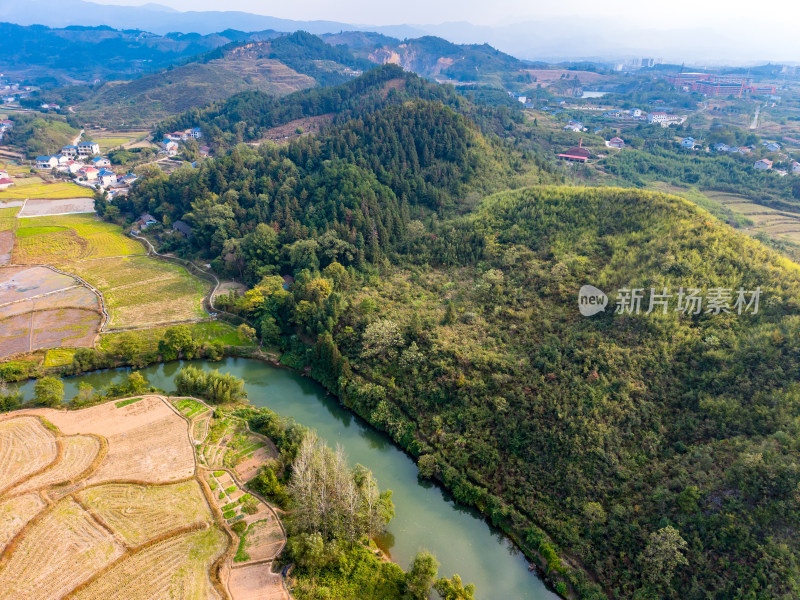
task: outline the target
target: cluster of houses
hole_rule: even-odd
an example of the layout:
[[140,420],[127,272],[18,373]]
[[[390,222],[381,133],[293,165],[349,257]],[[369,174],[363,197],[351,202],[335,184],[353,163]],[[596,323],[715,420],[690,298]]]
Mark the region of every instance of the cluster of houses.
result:
[[0,103],[9,104],[17,102],[21,99],[27,98],[32,90],[31,86],[24,86],[18,83],[13,83],[6,81],[2,81],[0,84]]
[[63,146],[59,155],[42,156],[36,157],[36,168],[40,170],[53,170],[74,177],[75,182],[81,185],[92,187],[99,186],[107,190],[111,196],[127,193],[130,184],[137,179],[132,173],[119,178],[111,168],[111,162],[107,157],[99,156],[100,148],[97,142],[86,141],[73,145]]
[[638,108],[634,108],[627,110],[611,110],[606,112],[603,116],[610,118],[637,121],[645,121],[649,124],[658,125],[665,128],[671,125],[679,125],[685,122],[688,116],[684,115],[676,115],[664,112],[654,112],[648,113]]
[[750,154],[753,150],[748,146],[743,146],[739,147],[735,146],[730,146],[724,143],[718,143],[713,146],[714,151],[720,153],[743,154]]
[[[149,226],[159,223],[153,216],[148,213],[142,213],[139,218],[134,224],[134,232],[137,233],[146,230]],[[183,221],[179,220],[173,223],[172,228],[174,232],[179,235],[188,238],[192,236],[192,227]]]
[[[190,139],[198,139],[202,138],[202,130],[198,127],[166,134],[160,143],[160,152],[164,153],[170,156],[174,156],[178,154],[180,144]],[[206,146],[201,146],[200,151],[201,155],[208,156],[210,149]]]
[[13,128],[13,121],[9,119],[0,120],[0,140],[1,142],[7,130]]

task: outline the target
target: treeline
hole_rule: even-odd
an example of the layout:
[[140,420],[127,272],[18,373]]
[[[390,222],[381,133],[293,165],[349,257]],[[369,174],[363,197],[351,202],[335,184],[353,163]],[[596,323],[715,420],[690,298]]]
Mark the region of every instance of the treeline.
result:
[[[0,380],[0,413],[31,407],[40,407],[59,408],[63,406],[65,398],[63,381],[59,377],[43,376],[38,379],[34,385],[34,395],[29,401],[25,402],[20,391],[10,391],[4,381]],[[86,382],[81,382],[78,387],[78,393],[69,402],[69,408],[83,408],[121,397],[156,391],[139,371],[131,371],[123,382],[110,384],[97,391],[92,385]]]
[[175,384],[179,394],[187,396],[198,396],[216,404],[246,401],[247,395],[244,386],[244,381],[228,373],[222,375],[218,370],[208,371],[189,365],[182,368],[175,377]]
[[462,587],[460,577],[437,580],[438,563],[432,554],[423,550],[416,554],[406,573],[396,564],[380,560],[374,552],[373,537],[382,533],[395,514],[390,491],[381,492],[371,471],[359,464],[351,469],[341,448],[333,450],[312,433],[303,438],[291,467],[291,475],[287,488],[291,512],[287,522],[289,536],[284,561],[290,561],[296,566],[292,576],[298,581],[293,591],[300,599],[333,598],[361,598],[365,600],[425,600],[434,586],[452,600],[471,600],[475,586]]

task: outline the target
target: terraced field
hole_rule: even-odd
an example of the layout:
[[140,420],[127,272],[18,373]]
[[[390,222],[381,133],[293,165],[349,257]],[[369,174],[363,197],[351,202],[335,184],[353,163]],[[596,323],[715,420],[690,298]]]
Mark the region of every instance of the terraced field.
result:
[[204,317],[203,300],[208,284],[193,277],[182,267],[144,256],[112,258],[102,260],[77,262],[70,265],[69,269],[102,291],[111,317],[108,326],[112,328],[139,326],[149,326]]
[[755,233],[763,231],[774,237],[796,243],[800,243],[800,213],[794,213],[775,209],[751,202],[747,197],[719,192],[703,192],[707,197],[735,213],[746,217],[754,224],[749,229]]
[[30,178],[28,179],[15,179],[15,185],[7,189],[0,192],[0,201],[15,199],[40,198],[45,199],[52,199],[75,198],[86,197],[90,198],[94,196],[94,191],[88,188],[72,183],[46,183],[38,178]]
[[74,412],[41,409],[0,415],[0,597],[22,600],[54,600],[63,598],[149,600],[161,597],[204,600],[231,598],[219,578],[220,568],[232,545],[232,534],[215,516],[216,505],[196,474],[193,446],[188,436],[190,425],[162,398],[147,395],[134,402],[113,402]]
[[[0,209],[0,358],[41,349],[89,347],[94,344],[101,327],[105,330],[134,327],[149,327],[199,319],[207,316],[202,305],[210,284],[192,276],[182,267],[146,256],[145,248],[137,241],[125,235],[121,227],[101,220],[94,214],[72,214],[30,217],[20,217],[17,207]],[[52,265],[67,273],[78,275],[81,280],[59,275],[35,265]],[[53,277],[60,277],[60,287],[48,287]],[[239,339],[230,327],[221,335]],[[90,285],[99,291],[102,296],[91,290]],[[104,306],[109,318],[104,320]]]

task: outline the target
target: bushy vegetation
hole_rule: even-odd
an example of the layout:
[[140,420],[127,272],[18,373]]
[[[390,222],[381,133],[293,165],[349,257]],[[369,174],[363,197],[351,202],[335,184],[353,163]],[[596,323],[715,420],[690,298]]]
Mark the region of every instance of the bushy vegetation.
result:
[[244,389],[244,380],[229,374],[221,374],[218,370],[206,371],[189,365],[182,368],[176,375],[175,382],[178,392],[183,395],[201,397],[213,403],[225,403],[242,401],[246,399],[247,395]]
[[39,155],[49,155],[57,152],[65,145],[70,144],[80,131],[62,119],[56,116],[19,114],[14,116],[14,127],[8,130],[4,139],[4,143],[18,147],[24,152],[27,158],[32,159]]

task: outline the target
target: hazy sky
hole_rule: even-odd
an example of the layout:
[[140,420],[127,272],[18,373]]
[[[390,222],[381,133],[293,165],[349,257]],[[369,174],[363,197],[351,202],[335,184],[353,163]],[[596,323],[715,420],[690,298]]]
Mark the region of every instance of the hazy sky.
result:
[[[279,2],[272,0],[154,0],[157,3],[180,10],[237,10],[284,18],[303,20],[325,19],[352,23],[379,25],[411,23],[432,24],[448,21],[467,21],[477,24],[495,25],[524,20],[566,15],[613,17],[629,25],[640,24],[658,28],[681,26],[709,26],[720,20],[746,23],[752,27],[763,28],[800,23],[800,4],[795,0],[774,0],[768,3],[737,0],[651,0],[643,2],[634,2],[630,0],[572,0],[565,2],[550,0],[405,0],[397,2],[377,2],[373,0],[295,0]],[[141,5],[151,0],[93,0],[104,4]]]

